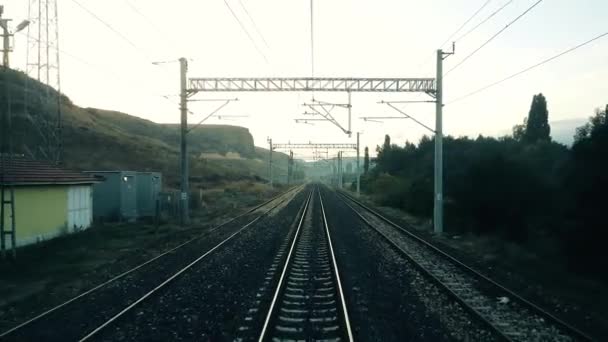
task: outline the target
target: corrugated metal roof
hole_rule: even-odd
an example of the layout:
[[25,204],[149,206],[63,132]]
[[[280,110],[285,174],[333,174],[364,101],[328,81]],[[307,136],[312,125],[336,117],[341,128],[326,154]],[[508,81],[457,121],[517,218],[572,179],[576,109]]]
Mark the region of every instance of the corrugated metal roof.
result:
[[90,174],[86,174],[81,172],[65,169],[58,167],[46,162],[28,159],[23,157],[13,157],[9,159],[5,157],[2,165],[0,165],[0,171],[3,170],[3,178],[1,174],[0,177],[5,181],[3,182],[18,185],[33,185],[56,184],[89,184],[103,181],[103,179]]

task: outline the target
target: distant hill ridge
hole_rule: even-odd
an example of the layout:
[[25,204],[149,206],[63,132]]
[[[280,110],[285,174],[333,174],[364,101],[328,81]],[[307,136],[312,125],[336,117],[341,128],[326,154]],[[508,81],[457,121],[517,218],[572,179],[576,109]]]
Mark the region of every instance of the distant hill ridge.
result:
[[[160,124],[120,112],[93,108],[82,108],[73,104],[68,97],[62,95],[61,99],[64,147],[64,161],[67,167],[84,170],[99,169],[111,170],[115,169],[154,170],[163,172],[170,181],[177,184],[180,134],[178,124]],[[267,167],[264,162],[265,154],[260,152],[254,145],[253,137],[247,128],[227,125],[203,125],[190,132],[188,137],[189,145],[191,173],[196,182],[215,181],[227,179],[262,178],[267,174]],[[26,147],[42,143],[42,139],[26,113],[25,108],[33,117],[51,115],[48,108],[33,100],[25,102],[25,81],[29,81],[30,99],[40,98],[39,93],[47,90],[45,86],[17,71],[9,70],[1,73],[0,84],[7,85],[7,90],[11,100],[12,122],[11,136],[15,152],[28,154]],[[193,157],[209,153],[223,155],[231,152],[238,153],[243,159],[228,158],[229,162],[216,158],[212,160]],[[7,101],[3,93],[0,102]]]

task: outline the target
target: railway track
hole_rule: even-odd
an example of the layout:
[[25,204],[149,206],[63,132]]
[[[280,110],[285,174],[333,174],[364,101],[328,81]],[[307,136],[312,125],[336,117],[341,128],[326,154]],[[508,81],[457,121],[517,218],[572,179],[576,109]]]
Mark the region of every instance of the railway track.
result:
[[584,333],[559,319],[541,308],[464,264],[443,251],[420,238],[408,230],[396,224],[351,196],[340,191],[339,195],[347,206],[366,224],[373,229],[435,284],[442,289],[491,332],[496,339],[506,341],[591,341],[592,339]]
[[352,341],[353,337],[339,273],[335,257],[330,233],[320,192],[314,189],[307,201],[283,265],[281,274],[275,288],[258,341],[291,341],[300,340],[335,341]]
[[[136,298],[130,298],[127,305],[123,308],[115,308],[111,316],[96,324],[94,329],[83,331],[78,340],[83,341],[88,340],[113,323],[128,312],[169,284],[192,267],[233,239],[245,230],[280,206],[285,202],[292,200],[295,195],[302,190],[304,186],[299,186],[275,197],[253,208],[242,214],[230,219],[206,232],[187,241],[149,260],[98,285],[83,293],[48,310],[0,334],[0,340],[31,340],[27,335],[27,329],[52,317],[62,316],[62,311],[68,310],[88,300],[93,300],[92,297],[117,283],[138,272],[150,271],[148,268],[175,254],[180,250],[209,234],[218,230],[239,219],[244,218],[248,215],[255,214],[255,217],[249,220],[238,229],[189,263],[185,267],[181,267],[159,284]],[[65,339],[64,336],[53,336],[59,339]],[[57,329],[57,334],[61,334],[61,329]]]

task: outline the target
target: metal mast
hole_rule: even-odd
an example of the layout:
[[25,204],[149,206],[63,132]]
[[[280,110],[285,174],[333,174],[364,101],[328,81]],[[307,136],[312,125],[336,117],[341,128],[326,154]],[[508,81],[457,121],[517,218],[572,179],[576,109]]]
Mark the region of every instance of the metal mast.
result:
[[180,169],[181,173],[180,214],[180,221],[181,225],[188,225],[190,221],[189,216],[189,160],[187,146],[188,122],[187,113],[188,115],[187,96],[187,76],[188,64],[186,58],[179,58],[180,66],[180,117],[181,121],[180,130]]
[[58,17],[58,11],[57,0],[28,0],[28,19],[31,23],[28,27],[27,34],[28,40],[26,56],[26,74],[43,84],[43,90],[31,81],[26,80],[25,99],[24,111],[28,119],[35,128],[36,137],[24,144],[24,151],[31,157],[57,163],[61,163],[63,155],[61,94]]

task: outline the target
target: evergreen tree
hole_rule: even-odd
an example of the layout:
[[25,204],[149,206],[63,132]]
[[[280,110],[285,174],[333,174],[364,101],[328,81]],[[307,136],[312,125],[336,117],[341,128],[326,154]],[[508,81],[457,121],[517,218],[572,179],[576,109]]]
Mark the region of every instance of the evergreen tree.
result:
[[369,170],[369,166],[370,162],[369,157],[369,148],[366,146],[364,150],[364,174],[367,174]]
[[546,100],[542,93],[534,95],[523,135],[523,141],[530,143],[535,143],[539,141],[551,141],[550,132],[550,127],[548,121],[548,113]]
[[384,143],[382,148],[384,152],[385,151],[388,151],[391,147],[391,139],[389,135],[387,134],[386,133]]

